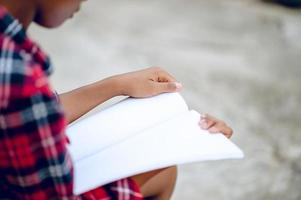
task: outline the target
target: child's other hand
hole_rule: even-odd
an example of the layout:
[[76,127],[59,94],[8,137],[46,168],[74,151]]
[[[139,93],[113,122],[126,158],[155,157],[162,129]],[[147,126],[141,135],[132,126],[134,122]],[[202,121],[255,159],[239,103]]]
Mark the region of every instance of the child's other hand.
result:
[[232,136],[233,132],[232,128],[231,128],[223,121],[213,117],[207,114],[203,114],[205,115],[201,115],[200,119],[199,124],[202,129],[207,130],[211,133],[220,133],[224,134],[227,138],[230,138]]
[[123,95],[140,98],[154,96],[162,93],[171,92],[179,92],[182,87],[181,83],[176,82],[175,78],[168,73],[164,70],[158,67],[153,67],[145,69],[115,76],[119,79],[117,81],[121,91],[119,92]]

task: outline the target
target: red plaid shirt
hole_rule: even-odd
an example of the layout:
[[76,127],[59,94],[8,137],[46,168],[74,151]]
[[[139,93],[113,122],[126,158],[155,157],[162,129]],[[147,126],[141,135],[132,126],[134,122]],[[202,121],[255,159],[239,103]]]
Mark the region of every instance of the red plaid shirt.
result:
[[141,200],[142,197],[138,187],[132,179],[124,179],[95,189],[79,196],[73,195],[73,168],[71,159],[66,148],[67,142],[66,136],[64,132],[65,126],[65,121],[63,111],[54,94],[51,90],[48,81],[48,77],[52,70],[48,57],[42,52],[38,46],[27,37],[25,32],[21,25],[2,7],[0,7],[0,199],[14,199],[39,200],[60,199],[65,200],[74,199],[78,200],[85,199],[97,200],[101,199],[124,200]]

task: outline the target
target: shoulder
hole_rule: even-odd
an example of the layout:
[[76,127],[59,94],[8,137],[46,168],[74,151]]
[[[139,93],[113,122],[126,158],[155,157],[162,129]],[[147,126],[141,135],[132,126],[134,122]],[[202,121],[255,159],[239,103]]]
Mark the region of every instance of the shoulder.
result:
[[10,100],[16,98],[24,98],[29,97],[33,95],[38,92],[43,92],[50,93],[51,91],[49,90],[47,77],[43,72],[42,68],[39,64],[35,62],[30,54],[24,50],[13,40],[5,35],[0,34],[0,98],[1,100],[0,107],[7,105]]

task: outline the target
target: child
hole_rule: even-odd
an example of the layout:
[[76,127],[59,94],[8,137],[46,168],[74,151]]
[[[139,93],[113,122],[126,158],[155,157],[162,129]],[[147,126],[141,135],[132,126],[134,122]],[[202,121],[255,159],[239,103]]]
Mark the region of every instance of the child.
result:
[[[67,123],[74,121],[96,106],[117,95],[125,95],[135,97],[147,97],[166,92],[175,92],[180,90],[182,86],[169,74],[158,67],[154,67],[139,71],[114,76],[63,94],[58,99],[51,89],[48,78],[52,71],[50,62],[46,54],[27,36],[26,31],[32,21],[49,28],[57,27],[76,12],[83,0],[0,0],[0,119],[0,199],[31,199],[35,200],[58,199],[66,200],[73,199],[103,199],[136,200],[144,198],[163,199],[170,199],[176,180],[176,167],[157,170],[127,178],[95,189],[79,196],[75,196],[72,191],[73,183],[72,162],[66,148],[67,140],[64,131]],[[203,116],[200,121],[200,126],[213,133],[222,132],[229,138],[232,134],[232,130],[225,123],[210,116]]]

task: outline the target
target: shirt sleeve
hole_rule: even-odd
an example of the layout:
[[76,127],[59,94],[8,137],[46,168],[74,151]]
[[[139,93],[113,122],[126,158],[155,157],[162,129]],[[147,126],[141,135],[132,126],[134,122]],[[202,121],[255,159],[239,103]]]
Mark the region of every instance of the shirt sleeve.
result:
[[24,199],[39,200],[54,199],[69,200],[94,199],[141,200],[142,196],[136,183],[131,179],[125,179],[97,188],[79,196],[73,195],[73,168],[71,159],[67,149],[67,138],[64,131],[66,126],[62,108],[55,95],[49,86],[47,78],[38,64],[27,61],[21,55],[14,53],[12,57],[6,58],[1,57],[3,65],[1,65],[0,74],[0,137],[0,198],[9,199]]
[[74,199],[72,191],[73,186],[72,165],[71,159],[66,147],[65,122],[63,112],[48,84],[47,78],[39,65],[30,61],[26,61],[21,54],[13,53],[11,57],[6,57],[2,58],[2,67],[0,89],[1,106],[0,119],[1,128],[0,139],[0,171],[3,176],[1,186],[6,185],[6,195],[11,199]]

